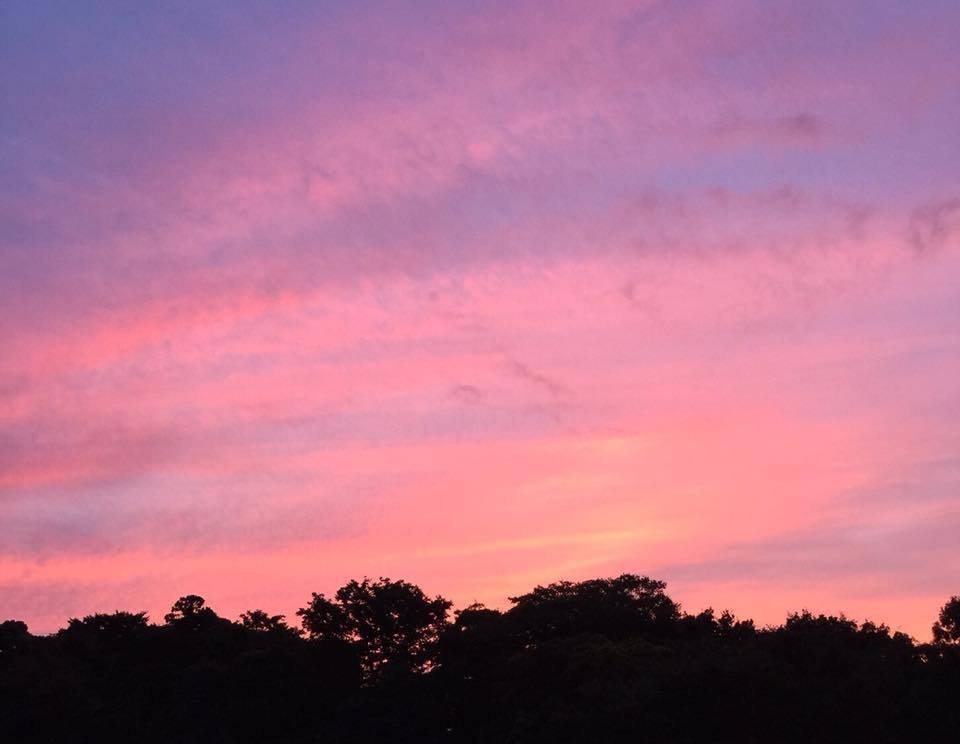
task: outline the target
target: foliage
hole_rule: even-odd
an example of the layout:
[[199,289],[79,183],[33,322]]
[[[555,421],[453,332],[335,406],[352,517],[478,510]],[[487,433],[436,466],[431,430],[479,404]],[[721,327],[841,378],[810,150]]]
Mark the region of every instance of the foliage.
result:
[[597,579],[580,582],[565,581],[537,587],[527,594],[509,598],[514,605],[508,615],[528,643],[535,643],[552,638],[590,632],[614,638],[626,638],[641,632],[667,632],[680,616],[679,606],[666,595],[664,582],[631,574],[624,574],[612,579]]
[[506,612],[473,604],[448,616],[450,601],[429,597],[413,584],[387,579],[350,581],[329,598],[317,593],[299,613],[304,632],[262,609],[247,610],[235,623],[220,617],[196,594],[179,598],[159,626],[150,623],[144,612],[101,613],[70,619],[63,630],[48,636],[32,635],[23,621],[0,622],[0,740],[16,742],[277,742],[568,743],[805,742],[953,742],[960,727],[960,650],[956,596],[945,605],[935,626],[935,643],[921,645],[883,625],[803,611],[789,615],[783,625],[761,629],[726,612],[683,613],[660,581],[629,574],[614,578],[549,584],[514,598]]
[[960,596],[953,596],[941,609],[937,622],[932,629],[935,642],[940,643],[947,643],[960,644]]
[[286,633],[290,634],[301,635],[302,631],[297,628],[292,628],[286,624],[285,615],[270,615],[265,611],[258,609],[254,609],[241,614],[240,617],[241,624],[245,629],[255,631],[273,633]]
[[381,577],[377,582],[366,578],[361,581],[354,580],[339,589],[332,601],[314,592],[310,605],[297,611],[310,638],[339,640],[355,645],[358,651],[367,678],[424,671],[431,665],[436,642],[447,621],[447,615],[452,603],[442,597],[428,598],[419,587],[409,583]]

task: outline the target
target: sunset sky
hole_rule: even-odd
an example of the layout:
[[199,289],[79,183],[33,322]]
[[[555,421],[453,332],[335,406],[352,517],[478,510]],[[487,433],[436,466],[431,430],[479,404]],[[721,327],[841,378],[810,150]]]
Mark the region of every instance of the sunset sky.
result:
[[403,578],[464,605],[476,599],[495,606],[539,583],[633,572],[661,578],[686,611],[712,606],[773,624],[801,607],[877,620],[926,640],[940,604],[960,590],[960,8],[956,0],[645,2],[23,2],[0,4],[0,612],[45,633],[93,611],[146,610],[157,621],[180,594],[197,593],[228,618],[254,606],[291,615],[310,598],[363,575]]

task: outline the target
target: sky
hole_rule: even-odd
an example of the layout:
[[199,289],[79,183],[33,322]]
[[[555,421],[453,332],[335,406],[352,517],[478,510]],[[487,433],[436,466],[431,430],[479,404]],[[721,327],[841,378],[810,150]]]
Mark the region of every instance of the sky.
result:
[[94,611],[145,610],[157,621],[179,595],[197,593],[228,618],[255,606],[290,616],[311,597],[365,575],[407,579],[456,602],[498,605],[540,583],[635,573],[661,578],[686,611],[729,608],[764,625],[802,608],[876,620],[926,641],[940,605],[960,590],[960,90],[960,6],[952,0],[498,2],[58,2],[10,0],[0,10],[0,613],[46,633]]

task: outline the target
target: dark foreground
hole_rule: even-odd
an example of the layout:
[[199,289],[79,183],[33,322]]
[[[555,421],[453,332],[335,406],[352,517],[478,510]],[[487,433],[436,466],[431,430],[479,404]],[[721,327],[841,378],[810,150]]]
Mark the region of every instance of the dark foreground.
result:
[[513,607],[505,613],[474,606],[448,616],[450,602],[426,596],[412,584],[387,580],[351,582],[330,599],[318,594],[298,613],[303,629],[289,627],[283,617],[252,610],[235,623],[219,617],[197,596],[181,597],[161,624],[150,624],[144,613],[117,612],[70,620],[68,627],[51,636],[34,636],[17,620],[0,624],[0,742],[632,742],[960,742],[960,597],[947,602],[934,629],[934,644],[921,644],[878,625],[804,613],[791,615],[781,627],[759,629],[726,613],[685,614],[665,593],[662,582],[626,574],[620,578],[549,585],[512,599]]

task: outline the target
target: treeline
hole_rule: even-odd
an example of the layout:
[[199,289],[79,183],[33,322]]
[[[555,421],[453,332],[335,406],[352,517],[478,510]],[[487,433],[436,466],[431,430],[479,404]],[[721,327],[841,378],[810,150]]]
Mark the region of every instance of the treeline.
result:
[[616,578],[552,584],[511,599],[512,607],[504,612],[475,605],[451,613],[451,603],[406,582],[386,579],[351,581],[330,597],[315,593],[294,622],[256,608],[233,621],[220,617],[196,594],[179,598],[160,624],[151,624],[145,612],[119,612],[76,618],[55,634],[37,637],[16,619],[0,623],[0,741],[21,742],[532,742],[670,742],[960,742],[960,596],[947,601],[933,627],[933,643],[920,643],[883,625],[803,612],[790,615],[782,626],[760,628],[727,612],[687,614],[667,595],[665,583],[641,576],[625,575]]

